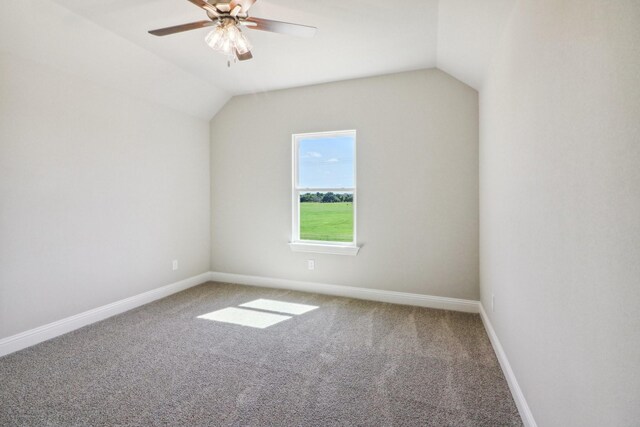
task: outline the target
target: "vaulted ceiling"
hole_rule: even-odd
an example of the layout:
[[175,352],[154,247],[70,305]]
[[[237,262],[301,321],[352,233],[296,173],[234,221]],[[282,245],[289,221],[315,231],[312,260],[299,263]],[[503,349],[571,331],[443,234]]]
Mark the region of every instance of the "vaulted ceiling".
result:
[[[11,29],[19,33],[18,45],[47,62],[94,79],[99,78],[112,85],[118,85],[139,95],[203,118],[211,118],[231,96],[236,95],[424,68],[437,67],[477,89],[481,88],[484,70],[515,0],[407,0],[403,2],[370,0],[258,0],[251,10],[252,16],[311,25],[319,28],[316,36],[310,39],[256,31],[245,31],[253,46],[254,59],[228,66],[224,56],[211,50],[203,41],[208,29],[203,29],[162,37],[150,36],[146,30],[206,19],[204,12],[186,0],[49,0],[7,0],[14,15],[1,19],[5,41],[0,47],[18,54],[16,47],[5,38]],[[40,39],[53,33],[57,36],[54,43]],[[66,63],[56,64],[57,58]]]

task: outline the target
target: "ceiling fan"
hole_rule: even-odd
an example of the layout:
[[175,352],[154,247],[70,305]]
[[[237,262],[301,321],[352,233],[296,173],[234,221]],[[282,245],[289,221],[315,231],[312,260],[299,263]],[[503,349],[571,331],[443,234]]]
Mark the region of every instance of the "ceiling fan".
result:
[[248,16],[248,11],[257,0],[230,0],[211,3],[204,0],[187,0],[206,11],[208,20],[200,21],[148,31],[151,35],[164,36],[211,26],[215,27],[205,38],[206,43],[215,50],[222,52],[230,58],[244,61],[252,58],[251,49],[249,42],[240,29],[241,26],[251,29],[273,32],[304,37],[312,37],[316,31],[315,27],[252,17]]

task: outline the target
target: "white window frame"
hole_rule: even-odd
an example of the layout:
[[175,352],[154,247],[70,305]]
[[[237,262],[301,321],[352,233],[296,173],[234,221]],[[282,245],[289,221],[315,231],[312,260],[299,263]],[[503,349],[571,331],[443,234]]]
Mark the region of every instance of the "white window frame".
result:
[[[291,251],[300,252],[323,253],[356,256],[360,248],[357,245],[357,177],[356,173],[357,161],[356,157],[357,143],[357,135],[356,130],[345,130],[341,131],[334,131],[292,134],[292,236],[290,244]],[[353,169],[354,186],[347,188],[328,188],[298,187],[299,165],[299,140],[306,139],[334,137],[349,136],[354,136]],[[328,192],[341,193],[347,192],[353,194],[353,242],[340,242],[305,240],[300,240],[300,193]]]

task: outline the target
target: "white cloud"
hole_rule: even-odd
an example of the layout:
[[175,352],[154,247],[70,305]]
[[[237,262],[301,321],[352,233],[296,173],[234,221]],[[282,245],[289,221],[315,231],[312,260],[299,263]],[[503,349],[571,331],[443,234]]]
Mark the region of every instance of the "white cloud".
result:
[[337,158],[331,158],[327,160],[327,163],[332,163],[339,162],[339,159]]
[[314,151],[311,151],[306,153],[307,157],[318,158],[322,157],[322,154],[319,153]]

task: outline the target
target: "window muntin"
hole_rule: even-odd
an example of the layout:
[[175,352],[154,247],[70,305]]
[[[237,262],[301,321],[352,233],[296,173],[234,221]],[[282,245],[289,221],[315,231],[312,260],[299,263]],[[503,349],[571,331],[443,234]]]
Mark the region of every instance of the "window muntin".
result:
[[356,131],[339,131],[308,134],[293,134],[293,242],[316,243],[347,246],[356,246]]

